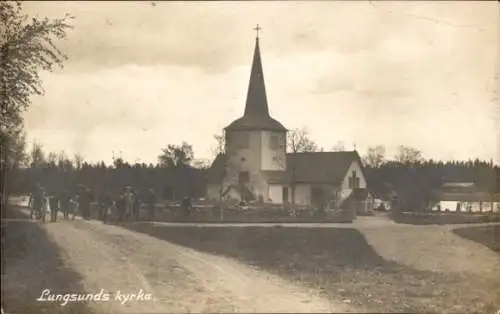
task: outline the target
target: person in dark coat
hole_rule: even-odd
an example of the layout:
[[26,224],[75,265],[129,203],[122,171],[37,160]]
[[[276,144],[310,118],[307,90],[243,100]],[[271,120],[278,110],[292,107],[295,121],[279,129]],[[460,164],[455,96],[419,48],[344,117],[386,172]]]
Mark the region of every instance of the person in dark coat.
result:
[[37,184],[31,196],[30,203],[32,210],[30,214],[31,218],[31,220],[34,216],[37,220],[41,217],[41,213],[43,209],[43,199],[42,186],[39,184]]
[[49,196],[49,204],[50,208],[51,220],[53,222],[57,221],[57,217],[59,209],[59,200],[57,196]]
[[156,199],[154,189],[150,189],[148,194],[147,197],[147,202],[149,213],[149,219],[153,219],[155,215],[155,209]]
[[89,189],[83,188],[80,193],[79,197],[80,207],[82,215],[82,216],[85,220],[89,220],[90,218],[90,210],[91,196],[90,191]]
[[64,190],[60,193],[59,198],[59,203],[60,209],[63,213],[65,219],[69,219],[70,205],[70,197],[71,199],[69,192],[66,190]]
[[110,192],[106,192],[108,193],[103,193],[100,195],[99,202],[99,217],[102,222],[103,220],[103,223],[107,223],[108,217],[111,213],[111,208],[113,204],[112,196]]
[[101,192],[97,197],[97,203],[98,219],[102,221],[104,217],[105,206],[106,200],[106,196],[104,192]]
[[120,194],[117,199],[115,203],[116,203],[116,207],[118,212],[118,221],[122,221],[124,219],[125,213],[125,199],[123,194]]
[[133,190],[132,189],[133,199],[133,215],[136,221],[140,221],[139,220],[140,203],[137,191]]
[[187,219],[191,217],[191,210],[192,208],[191,199],[188,195],[188,197],[184,197],[182,201],[182,209],[184,213],[184,217]]

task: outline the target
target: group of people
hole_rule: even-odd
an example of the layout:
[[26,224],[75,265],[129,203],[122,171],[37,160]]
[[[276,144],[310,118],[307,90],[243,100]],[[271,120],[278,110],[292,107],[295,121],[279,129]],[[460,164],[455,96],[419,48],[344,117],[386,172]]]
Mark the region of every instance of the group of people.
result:
[[[119,222],[131,219],[140,220],[140,202],[138,194],[131,186],[125,186],[122,192],[115,198],[111,192],[102,192],[97,195],[90,189],[82,185],[79,186],[76,193],[71,194],[66,188],[55,195],[49,195],[39,183],[30,196],[28,205],[31,210],[31,218],[35,217],[45,222],[47,213],[53,222],[57,221],[59,211],[61,211],[65,219],[74,219],[77,213],[81,214],[83,219],[88,220],[92,217],[92,209],[95,209],[97,213],[97,219],[107,223],[114,212]],[[147,205],[150,219],[154,218],[156,200],[154,190],[151,188],[143,200]]]

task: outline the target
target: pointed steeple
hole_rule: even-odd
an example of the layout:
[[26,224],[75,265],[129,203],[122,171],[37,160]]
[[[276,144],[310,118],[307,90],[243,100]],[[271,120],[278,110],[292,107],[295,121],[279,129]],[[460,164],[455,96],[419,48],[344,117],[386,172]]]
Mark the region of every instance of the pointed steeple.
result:
[[269,111],[264,80],[263,70],[260,52],[258,31],[261,29],[258,24],[255,29],[257,32],[256,42],[253,59],[249,84],[248,89],[244,115],[240,118],[232,122],[225,130],[269,130],[286,132],[287,130],[283,125],[270,116]]
[[259,37],[257,37],[256,42],[253,59],[250,78],[245,109],[244,116],[252,116],[269,117],[269,112],[266,93],[263,71],[260,52],[259,41]]

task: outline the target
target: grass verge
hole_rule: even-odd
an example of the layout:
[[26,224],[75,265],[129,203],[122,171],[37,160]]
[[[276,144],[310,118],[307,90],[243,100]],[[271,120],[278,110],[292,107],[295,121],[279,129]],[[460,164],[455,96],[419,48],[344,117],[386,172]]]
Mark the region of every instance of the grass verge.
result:
[[395,213],[393,212],[390,216],[395,222],[400,223],[418,225],[426,225],[435,224],[439,225],[450,224],[483,223],[494,222],[500,222],[500,213],[453,213],[455,212],[447,213],[446,212],[440,213],[399,212]]
[[494,251],[500,253],[500,225],[491,225],[493,226],[471,227],[454,229],[453,232],[458,235],[462,237],[476,242],[484,245]]
[[59,302],[43,302],[37,301],[44,289],[50,289],[52,293],[57,294],[76,293],[85,291],[80,284],[81,278],[74,272],[65,266],[57,245],[50,240],[48,235],[39,224],[31,221],[16,207],[11,206],[7,209],[6,218],[15,220],[2,220],[2,226],[5,236],[2,240],[2,255],[5,259],[2,271],[2,305],[5,312],[17,314],[53,313],[60,314],[66,313],[81,314],[93,313],[86,303],[70,303],[62,307]]
[[352,304],[360,312],[397,312],[492,313],[500,307],[500,290],[492,282],[485,283],[469,277],[420,271],[392,262],[387,262],[376,253],[357,230],[344,228],[335,229],[275,227],[271,228],[259,227],[177,227],[155,226],[145,223],[124,226],[131,230],[141,232],[174,243],[201,251],[227,256],[258,268],[281,276],[293,282],[320,290],[327,298]]

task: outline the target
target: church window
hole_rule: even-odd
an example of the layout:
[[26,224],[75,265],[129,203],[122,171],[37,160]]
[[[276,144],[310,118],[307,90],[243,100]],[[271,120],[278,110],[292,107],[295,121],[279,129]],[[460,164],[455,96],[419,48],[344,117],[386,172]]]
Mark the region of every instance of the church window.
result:
[[280,148],[280,137],[276,135],[271,135],[270,140],[270,147],[272,150],[276,150]]
[[358,176],[357,178],[356,171],[352,171],[352,175],[348,178],[348,181],[349,189],[356,189],[360,187],[360,180]]

